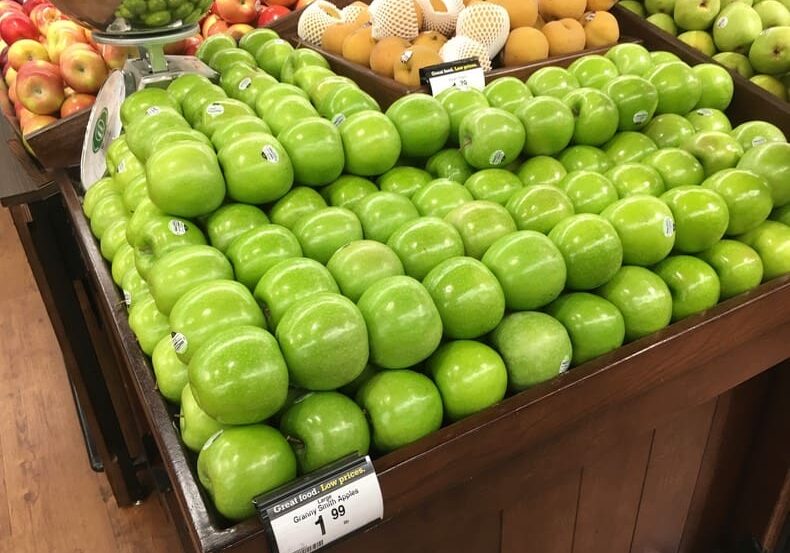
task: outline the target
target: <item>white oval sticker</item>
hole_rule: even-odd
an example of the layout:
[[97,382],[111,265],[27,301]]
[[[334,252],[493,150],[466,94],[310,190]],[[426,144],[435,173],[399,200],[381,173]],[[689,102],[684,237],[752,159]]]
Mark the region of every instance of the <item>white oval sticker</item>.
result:
[[728,24],[729,20],[728,21],[728,17],[725,16],[720,18],[719,19],[716,23],[716,26],[720,29],[721,29],[725,28]]
[[261,154],[263,158],[270,162],[275,163],[279,161],[279,155],[276,150],[272,145],[266,144],[262,149]]
[[675,225],[673,219],[670,217],[665,217],[663,223],[663,231],[665,236],[670,237],[674,234],[675,230]]
[[186,351],[188,346],[188,342],[185,336],[178,332],[171,332],[171,342],[173,346],[174,350],[177,354],[182,354]]
[[342,113],[338,113],[332,120],[332,123],[337,127],[338,127],[346,120],[346,116]]
[[647,111],[643,110],[640,110],[633,115],[633,120],[634,124],[641,124],[645,123],[648,119],[649,115]]
[[169,229],[174,235],[179,236],[186,234],[187,230],[186,224],[182,221],[175,219],[169,221],[168,226]]
[[495,150],[491,155],[489,159],[489,164],[496,166],[500,165],[505,159],[505,155],[504,151],[500,150]]
[[224,108],[221,104],[215,103],[210,103],[206,109],[206,113],[211,116],[215,117],[223,113],[224,113]]
[[701,116],[707,117],[712,115],[713,111],[711,109],[705,108],[701,108],[696,111],[697,114]]
[[149,116],[153,116],[158,115],[161,111],[159,107],[155,106],[150,106],[146,111],[146,115]]
[[570,359],[566,357],[562,361],[559,370],[559,374],[563,374],[565,372],[569,369],[571,363]]
[[766,137],[760,136],[756,136],[751,142],[752,146],[755,147],[766,143],[767,141]]
[[247,89],[251,85],[252,81],[250,77],[246,77],[239,83],[238,88],[243,91]]

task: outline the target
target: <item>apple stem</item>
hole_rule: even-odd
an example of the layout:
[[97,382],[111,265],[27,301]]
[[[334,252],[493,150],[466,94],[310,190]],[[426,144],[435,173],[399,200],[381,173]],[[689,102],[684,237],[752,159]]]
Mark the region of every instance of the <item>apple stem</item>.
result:
[[286,441],[293,447],[297,449],[304,449],[305,445],[303,441],[299,439],[289,435],[286,436]]

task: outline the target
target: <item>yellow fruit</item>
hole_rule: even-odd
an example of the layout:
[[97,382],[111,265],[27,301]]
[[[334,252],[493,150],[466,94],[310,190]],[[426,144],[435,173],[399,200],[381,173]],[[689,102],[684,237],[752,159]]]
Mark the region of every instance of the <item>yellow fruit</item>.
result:
[[337,54],[342,54],[343,44],[346,38],[358,28],[354,23],[343,23],[329,26],[324,32],[321,41],[321,47],[329,52]]
[[352,62],[369,67],[371,53],[376,43],[372,38],[372,30],[370,25],[363,25],[345,38],[342,47],[342,56],[346,59]]
[[342,9],[343,18],[345,23],[353,23],[359,26],[369,23],[370,19],[369,9],[368,5],[360,1],[356,1]]
[[491,2],[500,5],[506,9],[510,18],[510,26],[511,30],[521,27],[530,27],[534,25],[538,16],[538,0],[488,0]]
[[387,37],[377,42],[371,52],[369,63],[370,67],[375,73],[392,78],[393,74],[393,68],[396,61],[411,44],[407,41],[398,37]]
[[549,44],[547,38],[540,30],[530,27],[520,27],[512,30],[504,49],[503,58],[504,64],[509,67],[518,66],[545,59],[548,57],[549,49]]
[[596,11],[594,12],[589,12],[582,18],[581,22],[584,28],[587,48],[597,48],[616,44],[619,38],[619,27],[617,19],[610,13],[606,11]]
[[570,18],[578,20],[584,13],[586,6],[586,0],[539,0],[539,11],[546,21],[566,18]]
[[541,30],[548,40],[550,56],[557,56],[579,52],[584,49],[586,40],[584,28],[576,19],[565,18],[560,20],[547,23]]
[[438,52],[447,41],[447,37],[436,31],[425,31],[418,36],[413,42],[413,46],[425,46],[430,48],[437,52]]
[[442,59],[437,52],[430,48],[425,46],[412,46],[404,51],[400,58],[396,59],[393,65],[393,74],[396,81],[413,88],[418,88],[420,85],[420,69],[430,66],[442,63]]
[[408,40],[413,40],[419,33],[422,25],[423,11],[413,0],[372,0],[369,10],[373,27],[372,34],[373,38],[377,40],[392,36],[398,37]]
[[611,9],[618,0],[587,0],[586,11],[607,11]]
[[319,45],[324,32],[326,28],[332,25],[342,23],[342,14],[334,5],[327,1],[323,0],[318,0],[307,6],[298,21],[297,35],[303,40],[314,45]]

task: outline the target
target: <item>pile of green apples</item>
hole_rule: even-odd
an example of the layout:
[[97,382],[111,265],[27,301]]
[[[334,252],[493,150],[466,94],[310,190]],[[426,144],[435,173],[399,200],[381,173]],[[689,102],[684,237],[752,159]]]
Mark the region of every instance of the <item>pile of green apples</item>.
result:
[[125,132],[107,152],[108,176],[89,187],[82,206],[129,308],[129,325],[152,362],[159,390],[168,401],[181,406],[180,430],[185,446],[198,453],[197,473],[221,515],[236,520],[252,515],[252,497],[351,453],[387,453],[501,401],[505,395],[537,384],[790,271],[790,147],[780,129],[763,121],[732,127],[724,112],[734,92],[730,73],[714,63],[690,67],[667,52],[650,53],[638,44],[617,45],[604,56],[588,55],[567,68],[542,68],[525,81],[502,77],[481,90],[453,88],[435,98],[421,93],[404,96],[382,113],[376,101],[350,80],[332,73],[325,59],[310,49],[295,49],[270,30],[258,29],[236,43],[224,34],[207,39],[198,54],[222,75],[218,86],[195,74],[181,75],[165,89],[147,88],[126,98],[121,111]]
[[790,0],[626,0],[620,4],[646,18],[650,22],[700,51],[778,97],[787,101],[790,88]]

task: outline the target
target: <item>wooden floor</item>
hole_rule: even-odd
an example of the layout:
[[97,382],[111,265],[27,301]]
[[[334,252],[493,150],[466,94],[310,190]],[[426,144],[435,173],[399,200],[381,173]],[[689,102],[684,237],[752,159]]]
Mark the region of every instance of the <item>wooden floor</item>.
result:
[[57,343],[28,265],[7,211],[0,208],[0,553],[181,553],[182,549],[156,498],[149,499],[141,506],[123,509],[117,507],[104,476],[90,469],[65,371]]

